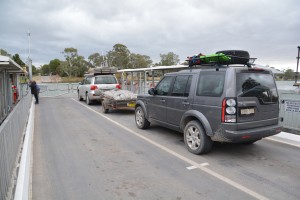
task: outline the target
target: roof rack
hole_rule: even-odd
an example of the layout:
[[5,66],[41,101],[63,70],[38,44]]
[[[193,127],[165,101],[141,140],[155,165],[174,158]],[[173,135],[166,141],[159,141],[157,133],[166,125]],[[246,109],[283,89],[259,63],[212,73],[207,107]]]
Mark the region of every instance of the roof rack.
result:
[[87,75],[85,76],[105,75],[113,74],[117,73],[117,68],[113,67],[95,67],[97,68],[93,68],[89,70]]
[[226,55],[222,53],[211,54],[209,55],[204,55],[200,53],[200,54],[190,57],[187,59],[189,67],[198,66],[198,65],[205,66],[214,66],[214,68],[217,64],[218,66],[223,65],[227,65],[242,64],[248,67],[252,67],[252,64],[253,66],[256,59],[257,58],[242,57],[240,56]]

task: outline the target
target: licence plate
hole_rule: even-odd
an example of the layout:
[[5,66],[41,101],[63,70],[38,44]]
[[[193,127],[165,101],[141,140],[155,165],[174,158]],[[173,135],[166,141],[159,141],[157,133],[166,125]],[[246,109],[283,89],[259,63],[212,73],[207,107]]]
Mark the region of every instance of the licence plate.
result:
[[242,116],[243,115],[247,115],[254,114],[254,108],[250,108],[246,109],[241,109],[240,111]]
[[131,103],[127,103],[127,107],[135,107],[136,103],[134,102],[129,102]]

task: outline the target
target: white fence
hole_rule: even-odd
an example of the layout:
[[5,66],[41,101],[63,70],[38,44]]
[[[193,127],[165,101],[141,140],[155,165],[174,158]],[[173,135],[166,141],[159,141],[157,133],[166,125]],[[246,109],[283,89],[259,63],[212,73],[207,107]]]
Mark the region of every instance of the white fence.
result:
[[22,93],[23,97],[13,109],[12,111],[3,122],[0,127],[0,200],[9,199],[11,198],[13,190],[15,183],[17,163],[18,163],[19,155],[23,141],[24,132],[28,118],[29,110],[31,103],[32,98],[31,94],[27,92],[27,93],[23,94]]

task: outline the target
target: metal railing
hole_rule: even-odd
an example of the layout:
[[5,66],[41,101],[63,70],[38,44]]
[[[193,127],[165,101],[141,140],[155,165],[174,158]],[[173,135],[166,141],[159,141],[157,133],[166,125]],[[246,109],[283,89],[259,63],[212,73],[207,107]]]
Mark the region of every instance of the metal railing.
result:
[[77,93],[77,88],[79,84],[77,83],[51,83],[49,84],[39,84],[40,90],[40,97],[52,97],[64,95],[70,93]]
[[15,185],[16,174],[20,152],[22,146],[24,133],[26,125],[28,119],[29,109],[31,104],[32,98],[31,94],[24,90],[22,93],[22,97],[16,105],[11,112],[3,122],[0,127],[0,200],[11,199],[14,185]]
[[284,129],[284,131],[293,133],[300,134],[300,94],[298,94],[294,92],[282,91],[280,94],[280,111],[279,116],[283,118],[283,120],[282,124]]

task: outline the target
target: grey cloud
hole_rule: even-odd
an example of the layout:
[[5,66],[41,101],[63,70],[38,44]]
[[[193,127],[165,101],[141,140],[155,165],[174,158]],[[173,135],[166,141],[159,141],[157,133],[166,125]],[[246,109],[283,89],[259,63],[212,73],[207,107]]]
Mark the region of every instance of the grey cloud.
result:
[[66,0],[54,0],[50,1],[40,0],[21,0],[13,2],[7,1],[1,3],[0,13],[0,21],[2,28],[0,34],[0,47],[12,53],[20,53],[22,58],[26,57],[27,40],[26,33],[29,29],[32,35],[32,51],[34,63],[46,64],[53,58],[62,58],[61,51],[67,47],[76,47],[80,53],[86,57],[92,53],[111,50],[112,46],[117,43],[124,43],[132,52],[149,55],[155,61],[159,61],[159,54],[171,51],[179,55],[182,61],[186,56],[200,52],[208,54],[223,49],[240,49],[249,50],[252,55],[259,58],[258,62],[280,68],[287,67],[295,69],[297,48],[299,44],[300,22],[300,3],[296,0],[276,1],[266,0],[262,1],[214,0],[114,0],[107,1],[101,0],[80,0],[76,1]]

